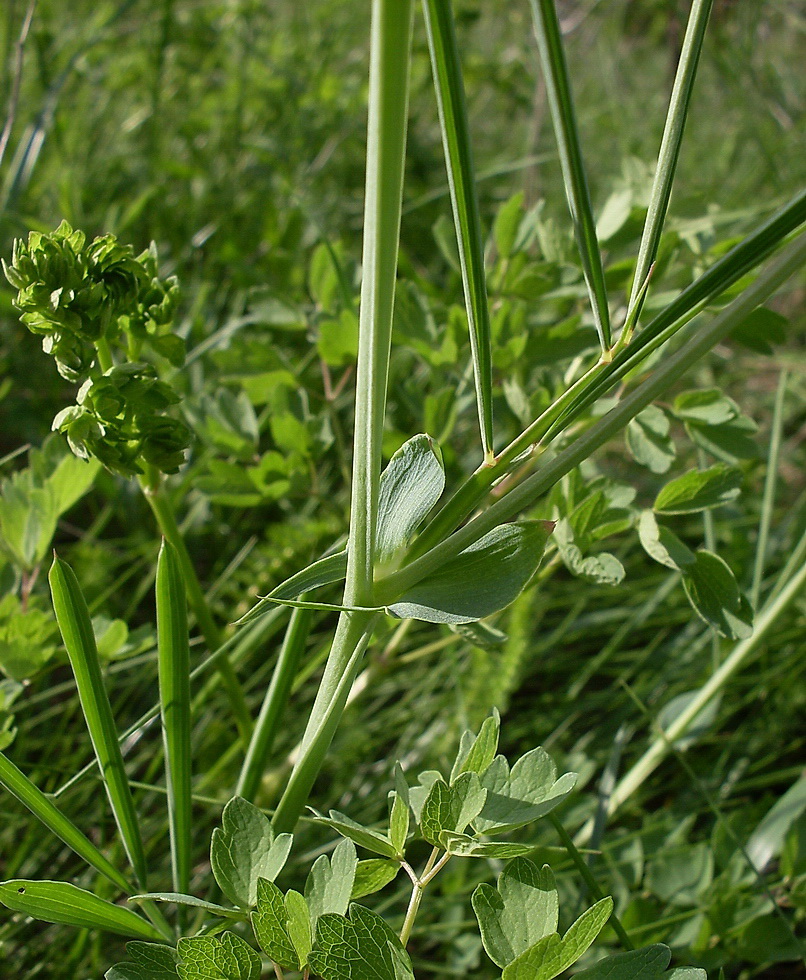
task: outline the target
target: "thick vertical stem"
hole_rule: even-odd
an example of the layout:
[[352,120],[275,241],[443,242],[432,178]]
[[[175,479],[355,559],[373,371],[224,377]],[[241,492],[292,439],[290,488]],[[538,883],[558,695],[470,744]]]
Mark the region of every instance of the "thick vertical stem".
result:
[[[380,470],[400,226],[407,123],[412,11],[412,0],[372,0],[367,163],[364,223],[363,272],[360,309],[351,511],[344,604],[348,606],[373,606],[373,573]],[[275,830],[292,830],[321,767],[346,704],[347,697],[376,618],[376,613],[346,612],[341,615],[324,675],[303,737],[301,753],[274,817]]]

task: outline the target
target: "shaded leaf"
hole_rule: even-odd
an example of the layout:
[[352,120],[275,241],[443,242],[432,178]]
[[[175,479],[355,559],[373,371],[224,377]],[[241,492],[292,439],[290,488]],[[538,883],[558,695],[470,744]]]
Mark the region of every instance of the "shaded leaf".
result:
[[653,509],[659,514],[689,514],[723,505],[738,497],[742,481],[741,471],[722,464],[718,464],[706,470],[693,470],[669,483],[661,489],[656,498]]
[[639,538],[642,546],[649,556],[664,566],[681,571],[695,562],[696,556],[674,533],[664,526],[658,524],[653,511],[646,510],[641,513],[638,526]]
[[420,820],[421,831],[425,839],[435,846],[440,846],[440,834],[444,831],[461,833],[482,811],[487,793],[482,786],[477,773],[467,772],[460,775],[451,786],[439,779],[434,782],[423,804]]
[[262,969],[259,955],[244,940],[228,931],[219,936],[204,936],[180,939],[177,946],[180,961],[176,971],[183,980],[260,980]]
[[443,831],[440,835],[440,844],[447,851],[459,857],[507,860],[525,855],[534,850],[534,846],[507,841],[497,841],[481,840],[467,835]]
[[313,810],[315,821],[331,827],[344,837],[372,852],[393,858],[397,852],[396,848],[386,836],[374,830],[367,828],[336,810],[329,810],[329,816],[325,817]]
[[699,616],[719,633],[729,639],[744,639],[752,634],[753,614],[749,602],[740,592],[733,573],[722,558],[706,550],[697,550],[695,563],[684,568],[683,583],[690,602]]
[[299,970],[302,965],[289,933],[289,915],[282,892],[274,883],[265,879],[259,879],[257,889],[257,907],[251,914],[251,921],[254,933],[260,946],[273,962],[288,970]]
[[397,936],[379,915],[359,905],[351,904],[348,917],[329,913],[320,916],[316,927],[314,947],[309,957],[309,962],[313,972],[324,980],[403,980],[414,976],[409,958],[403,949]]
[[461,738],[459,750],[451,772],[450,783],[454,782],[457,776],[464,772],[474,772],[480,774],[486,770],[492,762],[497,752],[500,728],[500,714],[494,709],[493,714],[483,722],[478,734],[474,736],[471,732],[464,732]]
[[478,922],[485,950],[496,965],[503,968],[543,938],[556,932],[558,920],[558,897],[553,873],[547,865],[540,868],[526,858],[517,858],[510,862],[499,876],[496,889],[486,883],[480,884],[473,893],[472,903]]
[[576,980],[654,980],[663,976],[671,959],[671,950],[666,946],[659,943],[643,948],[615,954],[607,957],[588,969],[576,974]]
[[378,891],[394,880],[401,868],[400,862],[395,860],[379,859],[371,859],[358,862],[351,897],[353,901]]
[[650,405],[635,417],[629,424],[626,431],[626,442],[629,450],[636,462],[648,468],[651,472],[659,474],[664,473],[669,469],[676,455],[674,442],[669,434],[670,424],[666,414],[656,406]]
[[173,980],[177,977],[176,966],[178,962],[178,955],[172,947],[134,941],[126,944],[126,951],[131,961],[115,965],[105,973],[105,980]]

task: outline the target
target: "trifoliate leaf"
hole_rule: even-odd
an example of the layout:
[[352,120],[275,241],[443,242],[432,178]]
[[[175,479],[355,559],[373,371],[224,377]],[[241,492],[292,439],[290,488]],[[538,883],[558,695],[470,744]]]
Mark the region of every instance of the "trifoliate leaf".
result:
[[719,464],[705,470],[693,470],[669,483],[661,489],[656,498],[653,509],[660,514],[688,514],[710,509],[727,503],[739,496],[742,480],[741,470]]
[[343,916],[348,908],[355,878],[356,868],[358,862],[354,844],[348,838],[338,844],[330,858],[326,855],[321,855],[312,866],[305,885],[305,896],[308,906],[312,924],[315,928],[318,917],[325,913],[335,913]]
[[664,526],[658,524],[653,511],[649,510],[644,510],[641,515],[638,526],[639,538],[642,546],[649,556],[664,566],[681,571],[695,562],[695,555],[674,533]]
[[522,826],[540,818],[560,804],[572,791],[577,778],[575,773],[567,773],[556,779],[556,766],[544,749],[538,747],[520,758],[511,769],[504,756],[499,755],[481,777],[481,784],[488,792],[481,814],[473,820],[473,825],[478,833],[501,832]]
[[401,618],[412,618],[435,623],[463,623],[478,620],[509,605],[525,587],[538,567],[554,524],[547,521],[527,521],[519,523],[499,525],[464,551],[396,599],[389,607],[390,612]]
[[377,831],[367,828],[336,810],[329,810],[329,816],[325,817],[313,810],[315,821],[328,826],[337,831],[339,834],[370,851],[390,858],[395,856],[397,852],[396,848],[386,836]]
[[352,892],[351,899],[356,900],[379,891],[395,879],[401,867],[400,862],[395,860],[381,859],[369,859],[358,862]]
[[413,534],[440,498],[445,487],[445,474],[439,449],[429,435],[420,434],[407,441],[392,457],[381,477],[378,506],[376,553],[378,563],[382,564],[394,556],[397,551],[406,545]]
[[313,972],[324,980],[413,980],[413,972],[410,961],[397,936],[379,915],[359,905],[351,904],[348,917],[329,913],[321,916],[317,924],[313,950],[308,958]]
[[464,732],[460,741],[460,747],[451,772],[450,782],[453,783],[460,774],[467,771],[482,774],[492,762],[497,752],[500,728],[500,715],[495,709],[492,715],[483,722],[478,734],[474,735],[470,732]]
[[751,635],[753,630],[753,612],[748,600],[740,592],[734,576],[728,565],[717,555],[704,550],[697,550],[695,562],[684,569],[683,582],[687,596],[698,615],[721,635],[729,639],[744,639]]
[[670,423],[665,413],[658,406],[650,405],[636,416],[629,424],[626,431],[626,444],[635,461],[648,468],[651,472],[659,474],[667,472],[675,458],[676,452],[673,439],[669,435]]
[[262,970],[260,958],[256,951],[242,939],[232,933],[226,932],[218,936],[204,936],[180,939],[177,947],[180,961],[176,972],[182,980],[260,980]]
[[420,826],[423,837],[434,846],[440,846],[440,834],[444,831],[460,833],[479,815],[484,805],[487,793],[482,786],[478,775],[472,771],[461,774],[451,786],[439,779],[433,783],[423,805],[420,820]]
[[502,980],[551,980],[576,962],[592,943],[604,926],[612,911],[613,901],[608,896],[589,909],[573,924],[561,939],[557,932],[545,937],[506,966],[502,975]]
[[553,873],[547,865],[541,868],[525,858],[517,858],[510,862],[498,878],[497,889],[486,883],[480,884],[473,893],[472,904],[478,921],[485,950],[496,965],[503,968],[543,938],[557,931],[559,902]]
[[117,964],[105,973],[105,980],[176,980],[178,957],[176,950],[168,946],[134,941],[126,944],[126,951],[130,961]]
[[257,899],[257,886],[259,877],[273,881],[285,865],[292,843],[292,835],[282,834],[275,838],[269,819],[257,808],[240,797],[235,797],[227,803],[222,815],[222,827],[213,831],[211,847],[211,865],[215,879],[222,891],[233,904],[245,909],[253,908]]

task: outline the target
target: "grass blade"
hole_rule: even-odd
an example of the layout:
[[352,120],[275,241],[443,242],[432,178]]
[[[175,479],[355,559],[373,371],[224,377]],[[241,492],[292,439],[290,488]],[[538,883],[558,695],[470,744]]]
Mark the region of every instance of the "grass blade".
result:
[[131,886],[124,877],[64,814],[60,811],[44,793],[8,759],[0,753],[0,783],[38,818],[46,827],[89,865],[106,877],[128,895]]
[[0,883],[0,902],[8,908],[43,921],[114,933],[129,937],[159,942],[172,936],[157,929],[130,909],[107,902],[93,894],[66,882],[16,879]]
[[775,399],[769,444],[766,475],[761,507],[761,515],[754,564],[750,600],[754,609],[758,608],[761,592],[762,582],[768,551],[769,535],[777,486],[779,457],[783,425],[783,412],[789,373],[784,369],[781,373]]
[[713,0],[694,0],[690,14],[666,119],[653,186],[640,245],[628,308],[627,320],[637,321],[643,301],[642,291],[656,257],[670,199],[685,124],[702,47]]
[[260,782],[278,729],[289,700],[292,685],[301,656],[305,648],[313,613],[307,608],[295,608],[292,613],[269,687],[264,699],[237,783],[235,795],[254,803],[260,786]]
[[491,333],[484,264],[484,251],[463,80],[450,0],[423,0],[423,5],[434,83],[436,91],[449,186],[459,251],[474,368],[477,402],[483,450],[486,461],[491,461],[493,454],[492,375]]
[[174,891],[189,892],[191,864],[191,757],[190,662],[185,588],[180,563],[170,542],[163,541],[157,565],[156,598],[160,702],[165,761]]
[[81,705],[100,770],[127,855],[140,885],[145,888],[147,877],[146,863],[142,840],[109,700],[105,689],[91,621],[85,600],[72,568],[56,556],[49,574],[54,610],[75,677]]
[[611,332],[606,285],[577,127],[570,82],[554,0],[531,0],[534,25],[560,159],[567,198],[594,317],[595,324],[603,354],[611,347]]

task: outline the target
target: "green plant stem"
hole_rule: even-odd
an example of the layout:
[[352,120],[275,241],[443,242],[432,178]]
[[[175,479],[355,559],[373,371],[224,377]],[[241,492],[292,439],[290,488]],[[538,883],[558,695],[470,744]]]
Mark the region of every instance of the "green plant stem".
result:
[[[360,304],[351,508],[344,606],[372,607],[377,511],[400,224],[407,125],[409,72],[413,6],[411,0],[372,0],[367,157],[361,299]],[[324,673],[302,740],[301,753],[276,812],[273,824],[278,831],[293,830],[336,730],[377,614],[373,612],[342,612]]]
[[409,552],[408,561],[413,561],[435,547],[461,524],[485,499],[495,483],[509,472],[515,460],[542,442],[547,445],[576,419],[589,406],[609,391],[642,361],[678,332],[711,301],[767,257],[780,241],[806,220],[806,191],[781,208],[688,287],[626,345],[620,346],[610,363],[600,360],[569,388],[497,456],[491,465],[481,465],[438,512],[417,538]]
[[253,802],[258,792],[263,772],[284,712],[287,706],[292,684],[308,637],[313,611],[306,609],[293,609],[279,656],[250,741],[234,794]]
[[713,0],[694,0],[691,10],[671,96],[655,175],[637,260],[628,308],[627,320],[637,321],[645,294],[644,286],[656,257],[669,204],[690,100]]
[[754,564],[750,600],[754,609],[758,608],[764,571],[768,552],[769,534],[772,519],[778,475],[778,468],[783,422],[783,412],[789,373],[784,369],[781,373],[775,399],[768,454],[764,489],[762,499],[761,515]]
[[[676,741],[684,735],[693,721],[703,709],[754,651],[780,616],[806,585],[806,563],[773,600],[767,604],[757,618],[753,634],[739,643],[686,707],[668,727],[662,738],[655,739],[651,746],[617,784],[608,802],[608,814],[612,815],[643,783],[665,758]],[[577,833],[576,842],[584,842],[588,839],[591,827],[589,822]]]
[[615,407],[564,450],[468,524],[458,530],[425,554],[386,578],[376,588],[376,600],[387,604],[400,594],[440,567],[495,527],[516,515],[553,487],[559,480],[622,430],[628,422],[674,384],[716,344],[732,331],[751,312],[771,295],[806,262],[806,233],[787,245],[776,260],[736,299],[658,366],[654,372]]
[[[183,575],[188,601],[194,613],[200,631],[210,652],[218,650],[221,645],[221,635],[214,621],[181,532],[178,526],[172,506],[164,488],[160,483],[158,475],[153,475],[151,480],[144,479],[140,481],[143,492],[163,536],[175,549]],[[217,660],[216,668],[227,692],[243,745],[248,746],[253,726],[250,712],[233,666],[227,657],[223,656]]]
[[407,868],[413,883],[412,893],[400,935],[401,944],[405,947],[409,940],[419,909],[424,891],[427,886],[450,859],[451,855],[446,852],[439,858],[439,849],[434,847],[420,877],[413,876],[408,865]]
[[[563,826],[561,821],[555,812],[550,812],[549,818],[562,843],[590,892],[597,901],[602,900],[605,896],[583,857]],[[629,936],[614,911],[610,916],[609,923],[618,936],[622,944],[627,951],[635,948]]]

